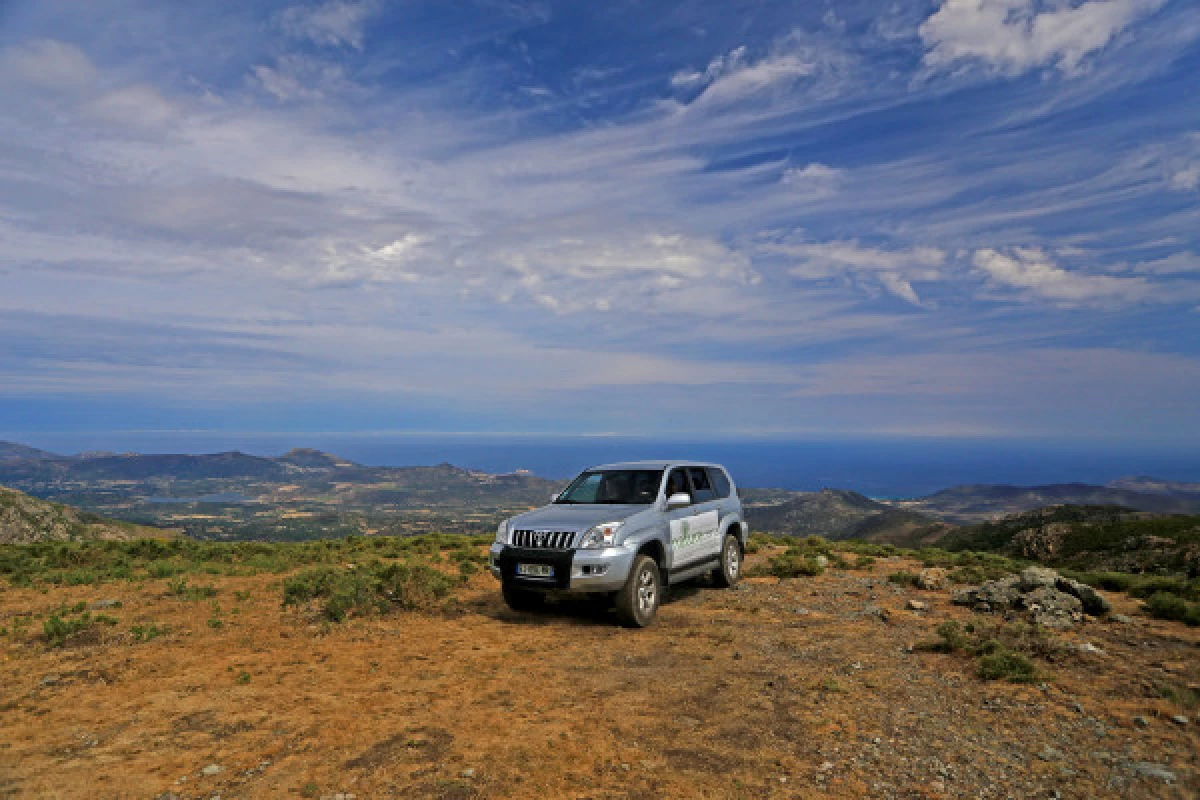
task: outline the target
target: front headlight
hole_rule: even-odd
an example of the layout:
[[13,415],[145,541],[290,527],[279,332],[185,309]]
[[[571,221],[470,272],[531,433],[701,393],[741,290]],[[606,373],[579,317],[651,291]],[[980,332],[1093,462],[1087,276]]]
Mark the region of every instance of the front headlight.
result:
[[585,533],[579,547],[583,549],[597,549],[614,546],[617,533],[622,526],[624,522],[611,522],[594,526]]
[[496,543],[507,544],[509,535],[509,520],[504,520],[499,525],[496,534],[495,541]]

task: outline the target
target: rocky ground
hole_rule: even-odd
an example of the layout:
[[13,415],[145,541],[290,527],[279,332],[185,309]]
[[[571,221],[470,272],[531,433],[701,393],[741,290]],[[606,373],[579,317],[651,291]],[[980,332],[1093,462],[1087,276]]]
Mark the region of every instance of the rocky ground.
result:
[[[881,559],[870,568],[795,579],[753,578],[731,592],[700,586],[677,589],[650,630],[624,631],[593,606],[575,602],[532,616],[507,611],[490,576],[476,575],[451,611],[320,623],[308,612],[280,608],[279,576],[214,577],[215,597],[198,599],[170,594],[163,581],[41,590],[4,588],[0,601],[0,796],[17,797],[235,798],[240,797],[642,798],[677,797],[1064,797],[1193,797],[1200,794],[1200,725],[1185,699],[1200,688],[1200,630],[1143,616],[1134,599],[1106,594],[1114,613],[1053,632],[1059,653],[1031,685],[980,680],[972,656],[924,651],[940,622],[980,623],[989,617],[951,602],[958,587],[930,590],[890,583],[887,574],[920,567],[899,559]],[[53,609],[83,602],[116,620],[92,636],[52,648],[36,628],[14,629],[19,614],[45,618]]]

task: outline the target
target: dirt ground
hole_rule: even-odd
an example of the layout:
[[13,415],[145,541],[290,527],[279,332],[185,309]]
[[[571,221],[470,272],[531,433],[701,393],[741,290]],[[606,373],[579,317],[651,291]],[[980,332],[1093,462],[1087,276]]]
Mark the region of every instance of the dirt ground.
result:
[[[399,614],[330,625],[308,612],[280,608],[279,576],[211,579],[220,591],[212,600],[189,601],[168,594],[164,581],[42,590],[0,589],[0,624],[78,602],[119,601],[98,641],[53,648],[41,639],[41,623],[0,639],[0,796],[50,798],[434,797],[438,798],[943,797],[1200,797],[1200,719],[1161,695],[1162,684],[1200,689],[1200,631],[1142,616],[1135,600],[1109,595],[1128,622],[1094,621],[1061,635],[1066,644],[1099,648],[1048,666],[1044,683],[1025,685],[981,681],[970,657],[913,651],[941,620],[976,616],[949,603],[949,592],[927,592],[888,583],[885,575],[912,564],[882,558],[871,571],[831,571],[811,579],[750,578],[732,592],[699,585],[675,589],[654,627],[636,632],[615,627],[607,613],[587,603],[567,603],[533,616],[504,608],[496,583],[486,574],[472,578],[456,611],[443,614]],[[152,623],[168,632],[149,641],[134,642],[130,627]],[[905,608],[914,597],[930,605],[926,612]]]

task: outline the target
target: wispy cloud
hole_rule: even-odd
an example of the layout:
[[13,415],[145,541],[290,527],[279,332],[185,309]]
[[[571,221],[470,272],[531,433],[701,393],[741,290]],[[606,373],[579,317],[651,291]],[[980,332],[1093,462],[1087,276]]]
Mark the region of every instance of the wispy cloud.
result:
[[1073,272],[1062,268],[1046,253],[1038,248],[1016,247],[1006,254],[990,248],[978,250],[973,254],[972,263],[996,287],[1017,291],[1027,297],[1054,301],[1066,304],[1094,304],[1108,306],[1134,304],[1145,300],[1150,296],[1151,287],[1143,277],[1120,277]]
[[296,6],[283,10],[278,17],[280,26],[288,35],[300,39],[306,39],[318,45],[335,47],[346,46],[362,51],[367,22],[378,12],[378,3],[371,0],[332,0],[316,6]]

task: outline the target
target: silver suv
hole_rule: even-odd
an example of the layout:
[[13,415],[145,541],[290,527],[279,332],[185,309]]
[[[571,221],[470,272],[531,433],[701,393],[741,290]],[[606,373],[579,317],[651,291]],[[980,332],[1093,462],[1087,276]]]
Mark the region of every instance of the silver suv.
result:
[[492,574],[502,582],[504,600],[513,610],[535,610],[550,590],[608,594],[613,600],[621,623],[642,628],[653,621],[665,586],[710,573],[719,586],[730,587],[738,580],[748,531],[735,486],[723,466],[694,462],[646,461],[602,465],[585,470],[546,506],[502,521],[488,559]]

